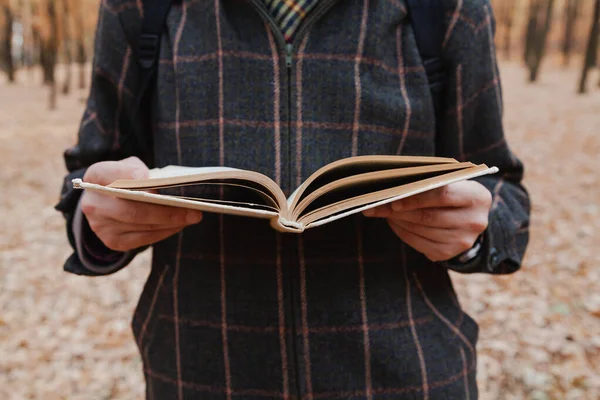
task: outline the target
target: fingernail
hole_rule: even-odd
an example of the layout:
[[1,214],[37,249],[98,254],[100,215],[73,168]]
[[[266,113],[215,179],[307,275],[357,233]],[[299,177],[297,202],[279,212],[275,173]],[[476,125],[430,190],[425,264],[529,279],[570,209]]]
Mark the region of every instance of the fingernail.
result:
[[363,210],[363,214],[368,217],[373,216],[375,212],[373,209],[368,209],[364,211]]
[[202,219],[202,213],[198,211],[189,211],[186,216],[186,221],[191,224],[200,222]]

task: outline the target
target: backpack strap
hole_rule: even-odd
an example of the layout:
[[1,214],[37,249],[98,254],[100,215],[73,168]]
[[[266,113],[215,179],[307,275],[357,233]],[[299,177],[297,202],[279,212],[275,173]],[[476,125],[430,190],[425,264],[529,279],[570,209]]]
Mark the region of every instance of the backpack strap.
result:
[[153,162],[152,117],[152,96],[155,86],[154,81],[159,60],[161,38],[173,0],[142,0],[143,8],[143,17],[141,27],[137,41],[137,50],[136,54],[139,80],[139,85],[136,94],[133,113],[137,117],[141,116],[143,128],[139,130],[135,129],[136,150],[146,164],[151,166]]
[[[436,121],[440,121],[443,111],[444,98],[447,76],[443,56],[443,46],[446,28],[445,17],[445,8],[442,0],[407,0],[406,5],[408,9],[408,16],[414,32],[418,48],[426,71],[436,115]],[[441,123],[435,124],[439,127]]]

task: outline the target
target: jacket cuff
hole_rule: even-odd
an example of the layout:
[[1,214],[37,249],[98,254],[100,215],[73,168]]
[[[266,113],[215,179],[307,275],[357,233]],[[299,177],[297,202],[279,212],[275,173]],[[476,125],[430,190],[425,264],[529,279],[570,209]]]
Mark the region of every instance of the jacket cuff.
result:
[[104,245],[91,229],[78,203],[74,213],[71,227],[76,251],[79,256],[80,266],[96,275],[106,275],[111,274],[119,270],[128,264],[134,256],[134,252],[118,252],[110,249]]

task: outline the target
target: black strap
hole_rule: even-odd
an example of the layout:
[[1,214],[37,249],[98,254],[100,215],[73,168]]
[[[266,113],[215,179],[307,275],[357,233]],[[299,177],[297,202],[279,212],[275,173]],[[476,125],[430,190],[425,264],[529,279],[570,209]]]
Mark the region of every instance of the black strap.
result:
[[[443,111],[444,97],[447,76],[443,56],[443,45],[445,37],[446,28],[445,19],[445,8],[442,0],[407,0],[406,4],[408,9],[409,19],[412,25],[418,47],[426,72],[431,92],[436,113],[436,118],[439,122]],[[438,122],[437,127],[441,126]]]
[[134,116],[141,116],[143,126],[140,130],[134,129],[138,153],[146,164],[153,165],[153,153],[151,117],[152,93],[155,86],[154,81],[159,59],[161,38],[169,11],[173,0],[142,0],[144,14],[137,44],[137,58],[139,81],[139,85],[134,104]]
[[141,29],[138,46],[138,61],[142,70],[147,70],[155,68],[158,58],[160,46],[160,40],[172,2],[172,0],[142,0],[144,14]]

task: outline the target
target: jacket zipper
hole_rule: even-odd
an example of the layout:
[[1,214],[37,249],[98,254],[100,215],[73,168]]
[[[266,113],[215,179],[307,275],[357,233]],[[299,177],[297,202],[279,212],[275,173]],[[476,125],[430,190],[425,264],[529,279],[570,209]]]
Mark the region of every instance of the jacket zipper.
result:
[[[292,75],[294,51],[297,44],[312,25],[330,9],[338,0],[322,0],[302,23],[291,44],[287,43],[278,25],[266,7],[263,0],[250,0],[255,8],[264,20],[269,24],[274,35],[284,53],[287,73],[287,127],[289,171],[289,187],[293,188],[292,137],[291,121],[292,99]],[[295,294],[296,285],[299,280],[299,268],[289,268],[289,279],[290,301],[291,305],[289,319],[291,323],[290,347],[292,351],[288,352],[290,364],[294,372],[293,387],[290,387],[290,392],[296,392],[297,398],[302,398],[302,389],[304,381],[301,377],[298,355],[300,351],[297,335],[297,313],[296,304],[298,300]],[[282,254],[285,265],[292,265],[299,257],[296,238],[284,236],[284,244],[289,243],[289,247],[284,245],[283,248],[289,248],[295,250]]]
[[290,85],[291,80],[290,71],[292,67],[293,57],[293,44],[289,43],[288,42],[285,46],[286,53],[285,58],[286,62],[286,66],[288,70],[288,97],[292,97],[289,95],[291,88],[291,83]]

